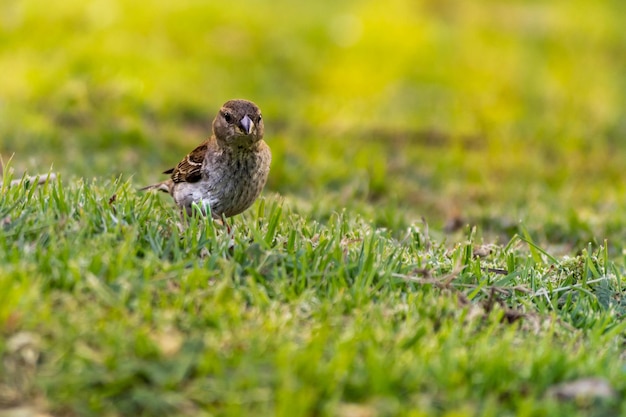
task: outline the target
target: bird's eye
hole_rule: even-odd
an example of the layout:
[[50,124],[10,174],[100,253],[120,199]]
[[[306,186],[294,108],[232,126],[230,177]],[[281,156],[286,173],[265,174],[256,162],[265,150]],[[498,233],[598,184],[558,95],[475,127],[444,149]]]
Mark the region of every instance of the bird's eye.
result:
[[223,116],[227,123],[231,123],[232,121],[232,116],[229,112],[225,112],[224,111]]
[[257,121],[258,124],[262,119],[262,115],[259,115]]

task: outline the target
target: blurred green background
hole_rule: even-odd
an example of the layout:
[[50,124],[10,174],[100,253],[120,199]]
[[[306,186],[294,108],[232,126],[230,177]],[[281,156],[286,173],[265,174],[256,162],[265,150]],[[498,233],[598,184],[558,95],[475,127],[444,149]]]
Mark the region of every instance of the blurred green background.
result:
[[3,0],[0,7],[0,151],[5,163],[12,154],[15,174],[57,171],[65,178],[130,178],[138,186],[164,178],[159,172],[170,167],[209,134],[211,121],[222,102],[232,98],[248,98],[261,106],[266,120],[266,138],[275,155],[266,195],[282,194],[292,209],[321,220],[344,207],[373,219],[377,224],[399,230],[424,216],[436,229],[452,231],[465,224],[475,224],[491,238],[507,240],[522,221],[546,241],[566,244],[569,249],[608,237],[620,246],[624,236],[624,163],[626,159],[626,32],[623,28],[626,5],[623,1],[588,2],[583,0],[539,1],[352,0],[329,2],[310,2],[245,0],[236,2],[71,0],[60,2]]

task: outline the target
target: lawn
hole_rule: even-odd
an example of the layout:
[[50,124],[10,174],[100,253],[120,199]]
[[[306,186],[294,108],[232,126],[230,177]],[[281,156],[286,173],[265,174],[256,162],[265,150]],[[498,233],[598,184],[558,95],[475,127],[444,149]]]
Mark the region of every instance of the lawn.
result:
[[[0,210],[0,416],[327,416],[350,417],[417,416],[626,416],[626,173],[626,36],[622,27],[626,4],[618,1],[387,1],[304,2],[244,0],[234,3],[182,2],[66,1],[51,5],[40,0],[0,2],[0,154],[2,158]],[[232,219],[233,239],[219,223],[196,218],[182,220],[168,195],[138,192],[137,188],[165,178],[162,174],[210,134],[211,122],[221,104],[232,98],[250,98],[263,110],[267,142],[274,152],[270,178],[262,197],[245,213]],[[38,185],[35,175],[56,174]]]

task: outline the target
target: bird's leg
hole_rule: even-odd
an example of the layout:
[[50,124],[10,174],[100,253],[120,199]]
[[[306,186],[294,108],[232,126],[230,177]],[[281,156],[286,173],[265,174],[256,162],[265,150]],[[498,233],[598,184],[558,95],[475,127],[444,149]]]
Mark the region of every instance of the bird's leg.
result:
[[222,212],[221,219],[227,230],[227,234],[229,238],[229,252],[232,256],[234,249],[235,244],[234,241],[234,234],[232,229],[223,213]]
[[232,237],[232,230],[226,218],[222,212],[221,219],[222,223],[223,223],[227,230],[228,235],[231,237]]

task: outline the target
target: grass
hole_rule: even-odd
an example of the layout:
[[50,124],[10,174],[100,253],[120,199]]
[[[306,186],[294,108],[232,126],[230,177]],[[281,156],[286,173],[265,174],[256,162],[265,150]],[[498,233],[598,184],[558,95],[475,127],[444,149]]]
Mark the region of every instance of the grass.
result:
[[[211,222],[190,219],[189,226],[180,231],[172,207],[155,194],[137,194],[130,183],[118,180],[64,183],[60,181],[37,187],[26,182],[10,187],[3,185],[2,283],[4,298],[0,312],[6,337],[3,350],[9,364],[2,378],[6,401],[29,404],[43,402],[57,414],[135,414],[243,415],[254,413],[277,415],[346,414],[354,407],[365,415],[460,415],[545,414],[554,415],[619,414],[624,406],[617,400],[599,403],[563,404],[545,395],[547,389],[559,382],[592,375],[605,377],[619,390],[623,390],[622,358],[625,308],[619,267],[609,259],[606,247],[584,252],[573,258],[556,259],[519,235],[504,246],[482,247],[471,229],[462,241],[450,246],[432,239],[425,224],[412,225],[400,239],[347,212],[334,214],[324,225],[293,213],[277,198],[263,199],[251,212],[235,220],[235,242]],[[22,350],[11,351],[7,338],[18,331],[38,335],[32,342],[37,361],[29,364]]]
[[[9,75],[0,78],[0,152],[4,159],[0,212],[0,417],[21,411],[59,416],[121,415],[446,416],[625,415],[624,313],[625,227],[624,68],[622,2],[472,3],[390,1],[384,7],[370,0],[304,5],[279,0],[271,5],[249,0],[232,5],[151,1],[150,8],[126,2],[69,2],[46,8],[37,0],[0,4],[0,65]],[[181,222],[170,198],[135,190],[156,179],[207,134],[214,111],[232,97],[249,97],[262,107],[274,162],[264,197],[233,222],[233,241],[218,224],[194,218]],[[564,400],[553,394],[561,384],[590,377],[607,382],[615,393],[607,398],[587,396]],[[58,173],[58,178],[37,186],[26,174]]]

